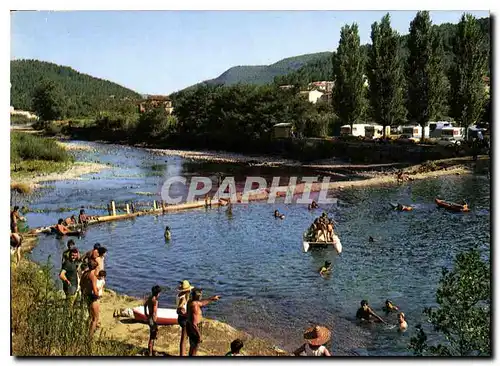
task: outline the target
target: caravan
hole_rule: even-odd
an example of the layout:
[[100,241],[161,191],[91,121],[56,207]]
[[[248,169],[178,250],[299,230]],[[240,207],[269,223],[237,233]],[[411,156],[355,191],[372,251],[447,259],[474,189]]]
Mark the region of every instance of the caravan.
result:
[[365,136],[365,128],[368,126],[373,126],[369,124],[353,124],[352,128],[352,132],[351,130],[351,126],[349,125],[345,125],[341,126],[341,136],[345,136],[348,135],[364,137]]
[[[403,136],[407,137],[407,138],[416,142],[417,142],[421,139],[422,135],[422,127],[420,126],[402,126],[401,131]],[[424,138],[429,138],[429,126],[425,126],[427,127],[424,127]]]
[[441,131],[440,139],[438,142],[438,144],[446,146],[455,145],[460,145],[464,139],[465,135],[465,128],[461,127],[442,127],[440,133]]

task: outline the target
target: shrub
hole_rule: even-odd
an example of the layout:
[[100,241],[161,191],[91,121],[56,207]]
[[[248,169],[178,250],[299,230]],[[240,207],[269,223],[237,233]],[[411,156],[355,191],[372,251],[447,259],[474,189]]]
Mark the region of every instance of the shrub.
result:
[[56,143],[56,141],[30,134],[14,132],[11,135],[11,163],[15,163],[16,159],[31,160],[44,160],[62,162],[72,161],[73,157],[61,146]]

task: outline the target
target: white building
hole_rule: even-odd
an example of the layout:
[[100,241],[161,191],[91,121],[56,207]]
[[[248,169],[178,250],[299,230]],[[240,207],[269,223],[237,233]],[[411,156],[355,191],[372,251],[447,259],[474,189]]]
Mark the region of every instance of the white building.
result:
[[309,101],[310,102],[314,104],[324,95],[324,93],[317,90],[312,90],[308,91],[301,91],[300,94],[307,97]]

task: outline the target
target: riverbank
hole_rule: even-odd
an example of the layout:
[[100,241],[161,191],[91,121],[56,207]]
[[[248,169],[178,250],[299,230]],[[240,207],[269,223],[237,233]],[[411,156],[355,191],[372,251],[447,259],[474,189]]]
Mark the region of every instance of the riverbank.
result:
[[[12,300],[11,304],[12,312],[11,324],[13,329],[12,346],[12,352],[14,356],[23,355],[49,355],[53,356],[70,355],[67,350],[63,350],[64,341],[60,339],[62,344],[55,346],[49,354],[43,349],[30,348],[26,343],[28,337],[23,333],[31,331],[27,326],[26,311],[36,311],[35,304],[30,303],[30,299],[39,299],[46,295],[44,286],[48,286],[50,298],[52,302],[56,299],[60,299],[60,306],[64,305],[58,285],[46,285],[53,280],[46,277],[51,275],[37,264],[27,259],[23,258],[20,264],[11,266]],[[84,348],[78,348],[77,355],[139,356],[146,355],[149,337],[149,327],[130,318],[117,318],[113,317],[114,310],[129,308],[142,305],[143,301],[127,296],[118,294],[111,290],[106,290],[100,302],[100,324],[98,340],[97,354]],[[201,328],[203,339],[198,352],[199,356],[222,356],[229,350],[231,342],[238,337],[244,341],[243,354],[250,356],[275,356],[288,355],[285,351],[278,348],[272,340],[254,337],[246,332],[240,331],[225,323],[216,320],[205,318],[202,323]],[[160,326],[155,347],[158,356],[179,356],[180,326],[172,326]],[[36,239],[28,237],[23,245],[23,252],[29,252],[36,244]],[[53,324],[40,324],[30,323],[31,326],[45,326],[50,328]],[[53,333],[51,329],[46,329],[40,337]],[[47,339],[37,339],[38,343],[51,342]],[[86,334],[78,334],[75,336],[85,338]],[[24,295],[29,292],[29,296]]]

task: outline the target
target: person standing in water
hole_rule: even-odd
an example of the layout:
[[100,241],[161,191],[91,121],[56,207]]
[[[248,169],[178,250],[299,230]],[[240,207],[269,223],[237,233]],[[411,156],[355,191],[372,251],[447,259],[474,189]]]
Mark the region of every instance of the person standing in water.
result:
[[186,326],[187,318],[187,305],[190,299],[190,291],[194,288],[190,284],[188,280],[183,280],[178,288],[177,300],[177,304],[178,323],[181,328],[180,347],[180,356],[185,356],[185,343],[187,336]]
[[150,330],[149,342],[148,343],[149,356],[153,356],[154,341],[156,340],[158,331],[157,318],[158,300],[161,290],[160,286],[156,285],[152,288],[152,292],[144,304],[144,313],[147,317]]
[[188,304],[187,309],[187,317],[186,328],[190,343],[189,356],[196,356],[198,347],[201,342],[202,342],[201,335],[199,328],[199,325],[202,320],[202,307],[206,306],[211,303],[219,300],[221,296],[213,296],[210,298],[202,301],[202,289],[193,289],[191,295],[191,299]]
[[401,311],[398,315],[398,321],[399,329],[397,329],[401,332],[403,332],[407,330],[408,326],[405,318],[405,314],[402,312]]
[[330,261],[325,261],[325,264],[320,268],[319,273],[322,277],[326,275],[331,273],[332,267],[332,265]]
[[385,324],[387,324],[384,320],[373,311],[369,306],[367,301],[366,300],[362,300],[361,302],[361,306],[358,310],[356,314],[356,318],[365,321],[371,322],[373,320],[369,317],[372,317]]

